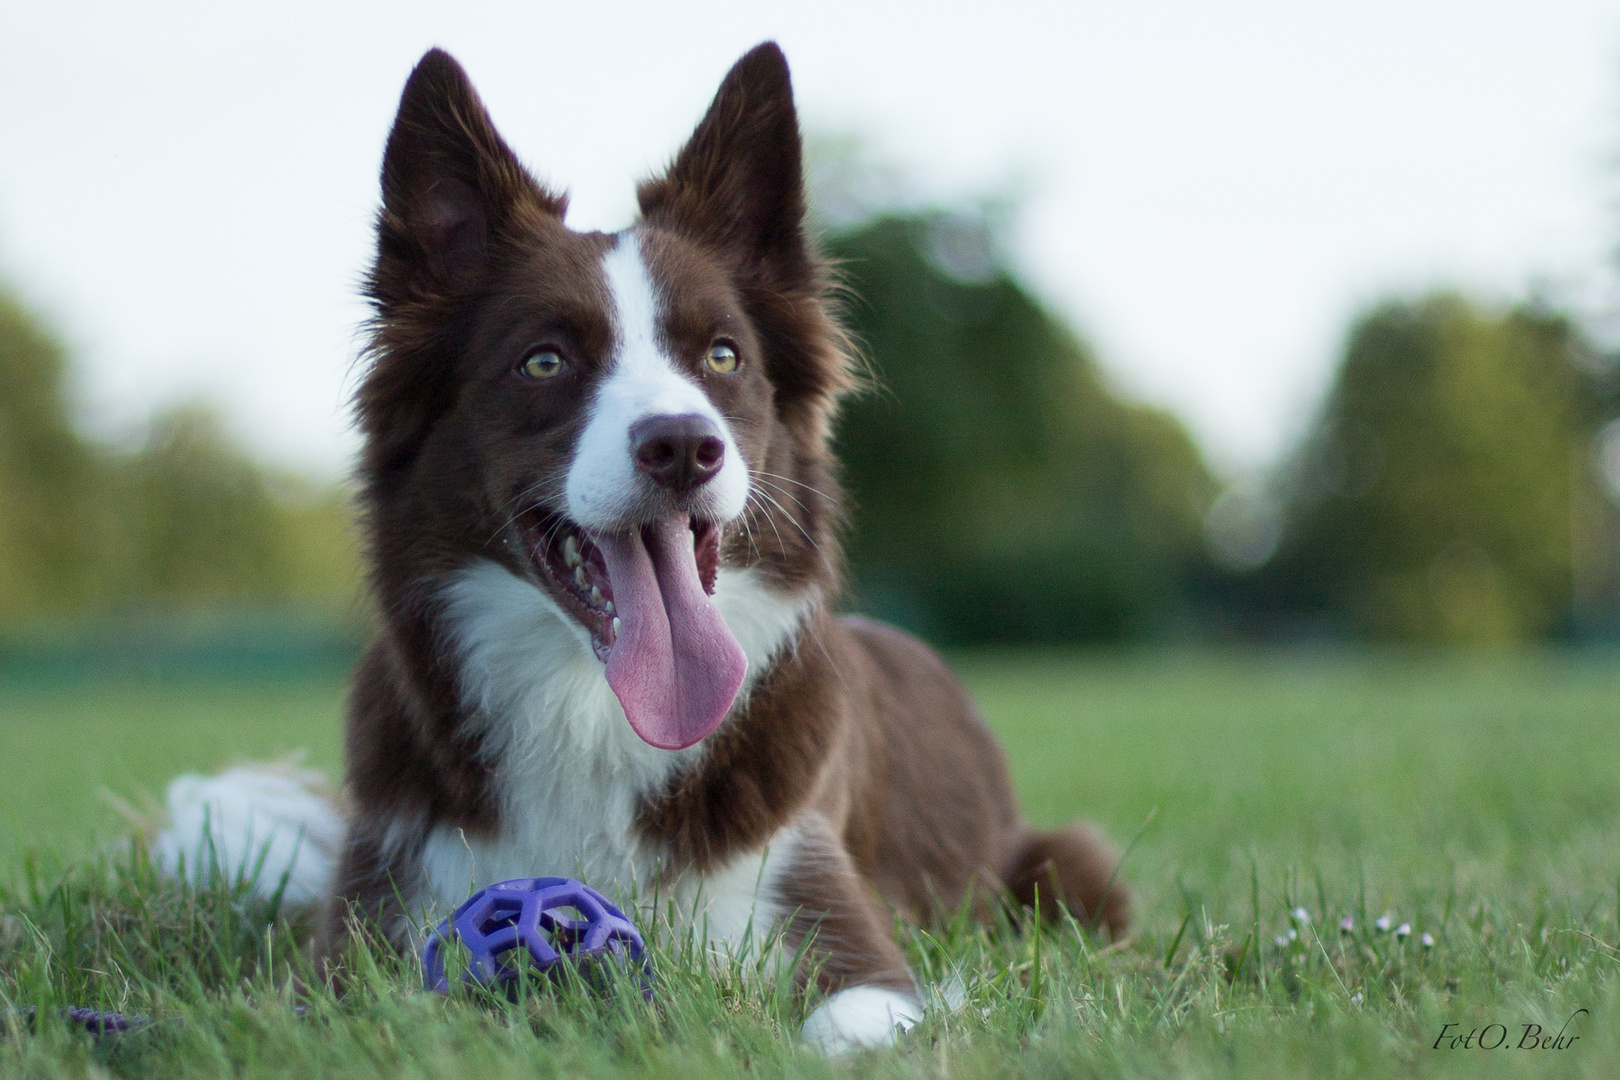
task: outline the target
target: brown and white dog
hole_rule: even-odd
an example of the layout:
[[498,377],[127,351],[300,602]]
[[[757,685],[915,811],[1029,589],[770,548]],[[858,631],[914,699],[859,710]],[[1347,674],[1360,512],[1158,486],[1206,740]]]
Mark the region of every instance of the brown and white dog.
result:
[[355,674],[347,727],[349,817],[323,936],[326,950],[339,949],[355,912],[404,946],[427,911],[452,909],[474,889],[505,878],[553,874],[668,901],[718,948],[743,949],[774,936],[788,957],[802,948],[826,999],[804,1024],[804,1037],[829,1050],[885,1043],[921,1014],[918,991],[890,931],[893,910],[919,921],[995,895],[1073,913],[1121,936],[1128,906],[1109,847],[1087,826],[1041,833],[1022,823],[1001,753],[961,685],[929,649],[894,628],[838,615],[840,496],[828,439],[838,401],[853,384],[849,345],[829,306],[829,272],[805,232],[800,139],[786,61],[773,43],[744,55],[668,172],[639,186],[640,221],[619,234],[577,233],[564,226],[565,199],[538,185],[503,142],[460,66],[441,50],[427,53],[408,80],[383,162],[370,367],[358,394],[365,526],[382,627]]

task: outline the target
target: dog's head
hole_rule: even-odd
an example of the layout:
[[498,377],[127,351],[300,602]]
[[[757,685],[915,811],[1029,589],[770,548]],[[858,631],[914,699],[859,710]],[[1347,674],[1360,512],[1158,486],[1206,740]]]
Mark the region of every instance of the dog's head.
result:
[[726,715],[743,677],[743,653],[710,598],[720,571],[755,566],[778,590],[825,588],[834,574],[832,523],[838,513],[825,447],[832,410],[850,380],[842,337],[827,310],[825,273],[805,235],[800,139],[785,58],[769,43],[745,55],[728,74],[706,116],[665,175],[640,185],[641,221],[618,235],[574,233],[563,224],[565,201],[533,180],[499,136],[461,67],[441,50],[427,53],[409,79],[385,153],[377,260],[367,286],[376,308],[372,357],[356,406],[366,443],[362,463],[377,584],[390,610],[408,608],[422,586],[478,558],[495,559],[545,590],[594,650],[637,733],[653,745],[675,749],[700,740]]

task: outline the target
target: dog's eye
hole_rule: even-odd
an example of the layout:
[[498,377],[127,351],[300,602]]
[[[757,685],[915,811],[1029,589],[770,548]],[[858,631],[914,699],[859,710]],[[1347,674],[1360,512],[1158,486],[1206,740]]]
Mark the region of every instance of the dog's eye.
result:
[[565,368],[565,361],[555,349],[543,348],[535,351],[528,355],[518,369],[526,377],[539,380],[551,378],[561,373]]
[[730,374],[738,368],[738,357],[733,347],[724,343],[715,343],[710,349],[705,359],[706,366],[711,370],[720,374]]

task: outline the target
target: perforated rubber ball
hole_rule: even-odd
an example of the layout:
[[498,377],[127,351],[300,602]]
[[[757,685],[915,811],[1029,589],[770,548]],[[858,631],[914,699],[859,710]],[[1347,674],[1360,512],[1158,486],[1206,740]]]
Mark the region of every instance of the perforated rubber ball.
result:
[[601,894],[578,881],[554,876],[501,881],[473,894],[430,934],[422,950],[424,987],[444,994],[450,991],[444,953],[451,943],[459,941],[469,954],[464,980],[510,990],[521,975],[516,950],[527,950],[531,970],[550,971],[565,957],[578,964],[604,959],[624,960],[645,967],[643,940],[630,920]]

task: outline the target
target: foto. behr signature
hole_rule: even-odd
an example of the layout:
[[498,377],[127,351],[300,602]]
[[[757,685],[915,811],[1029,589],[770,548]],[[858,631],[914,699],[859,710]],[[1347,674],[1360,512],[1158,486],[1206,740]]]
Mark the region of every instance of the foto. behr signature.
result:
[[1546,1033],[1539,1023],[1522,1023],[1523,1032],[1515,1043],[1507,1025],[1496,1023],[1470,1029],[1464,1034],[1459,1023],[1446,1023],[1431,1049],[1479,1049],[1560,1050],[1569,1049],[1581,1036],[1567,1033],[1577,1017],[1591,1014],[1583,1007],[1572,1013],[1557,1033]]

